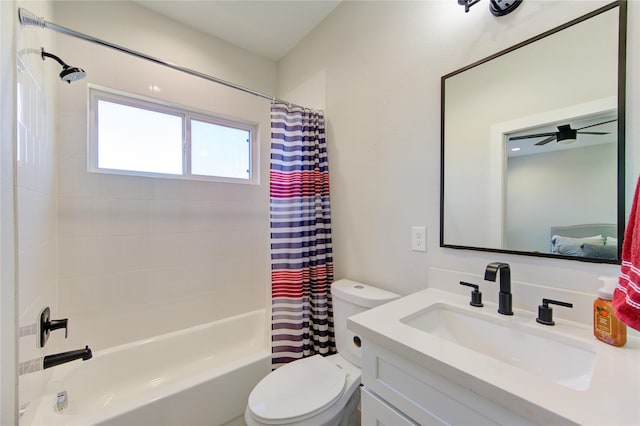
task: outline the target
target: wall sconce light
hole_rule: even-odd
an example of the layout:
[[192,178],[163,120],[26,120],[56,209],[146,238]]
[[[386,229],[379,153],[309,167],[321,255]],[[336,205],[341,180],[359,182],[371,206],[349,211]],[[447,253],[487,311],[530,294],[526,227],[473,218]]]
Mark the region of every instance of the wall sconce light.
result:
[[[504,16],[510,13],[518,7],[522,2],[522,0],[490,0],[490,9],[491,13],[495,16]],[[458,0],[458,4],[465,6],[465,13],[469,12],[470,7],[474,5],[481,0]]]

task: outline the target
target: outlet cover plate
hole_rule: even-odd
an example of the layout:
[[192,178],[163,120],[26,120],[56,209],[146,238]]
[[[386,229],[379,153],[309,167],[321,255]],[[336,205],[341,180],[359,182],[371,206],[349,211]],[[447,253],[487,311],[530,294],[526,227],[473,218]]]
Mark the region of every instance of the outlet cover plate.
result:
[[412,229],[411,250],[421,252],[426,252],[426,226],[413,226]]

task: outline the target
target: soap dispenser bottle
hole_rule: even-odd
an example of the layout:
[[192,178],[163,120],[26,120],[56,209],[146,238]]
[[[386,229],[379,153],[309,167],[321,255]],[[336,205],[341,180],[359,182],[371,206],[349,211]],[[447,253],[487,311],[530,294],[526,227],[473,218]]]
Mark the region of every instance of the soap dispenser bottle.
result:
[[599,296],[594,302],[594,320],[593,329],[595,337],[604,342],[618,347],[625,345],[627,338],[627,334],[626,325],[618,320],[615,314],[612,304],[613,293],[616,287],[617,277],[599,277],[602,282],[602,286],[599,290]]

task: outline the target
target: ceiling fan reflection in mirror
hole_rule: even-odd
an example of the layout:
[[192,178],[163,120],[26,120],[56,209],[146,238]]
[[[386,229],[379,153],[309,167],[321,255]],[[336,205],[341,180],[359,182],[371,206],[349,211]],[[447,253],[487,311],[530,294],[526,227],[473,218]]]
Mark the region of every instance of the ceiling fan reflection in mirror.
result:
[[537,146],[542,146],[555,140],[558,143],[571,143],[576,141],[578,134],[599,135],[603,135],[610,134],[610,132],[582,131],[582,130],[599,126],[617,121],[617,119],[610,120],[577,128],[576,129],[572,128],[570,124],[557,125],[557,131],[516,136],[509,137],[509,141],[537,138],[546,138],[534,144]]

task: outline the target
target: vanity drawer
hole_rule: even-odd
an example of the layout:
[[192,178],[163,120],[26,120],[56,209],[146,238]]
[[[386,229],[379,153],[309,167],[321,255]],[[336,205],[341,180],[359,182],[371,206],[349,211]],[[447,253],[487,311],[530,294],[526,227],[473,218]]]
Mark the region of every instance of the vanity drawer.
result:
[[443,424],[472,424],[477,426],[506,424],[533,425],[534,423],[495,403],[426,368],[416,365],[394,353],[367,341],[363,341],[362,383],[369,389],[405,415],[422,425]]
[[409,419],[386,402],[375,395],[365,387],[361,387],[361,410],[362,414],[361,425],[364,426],[420,426]]

